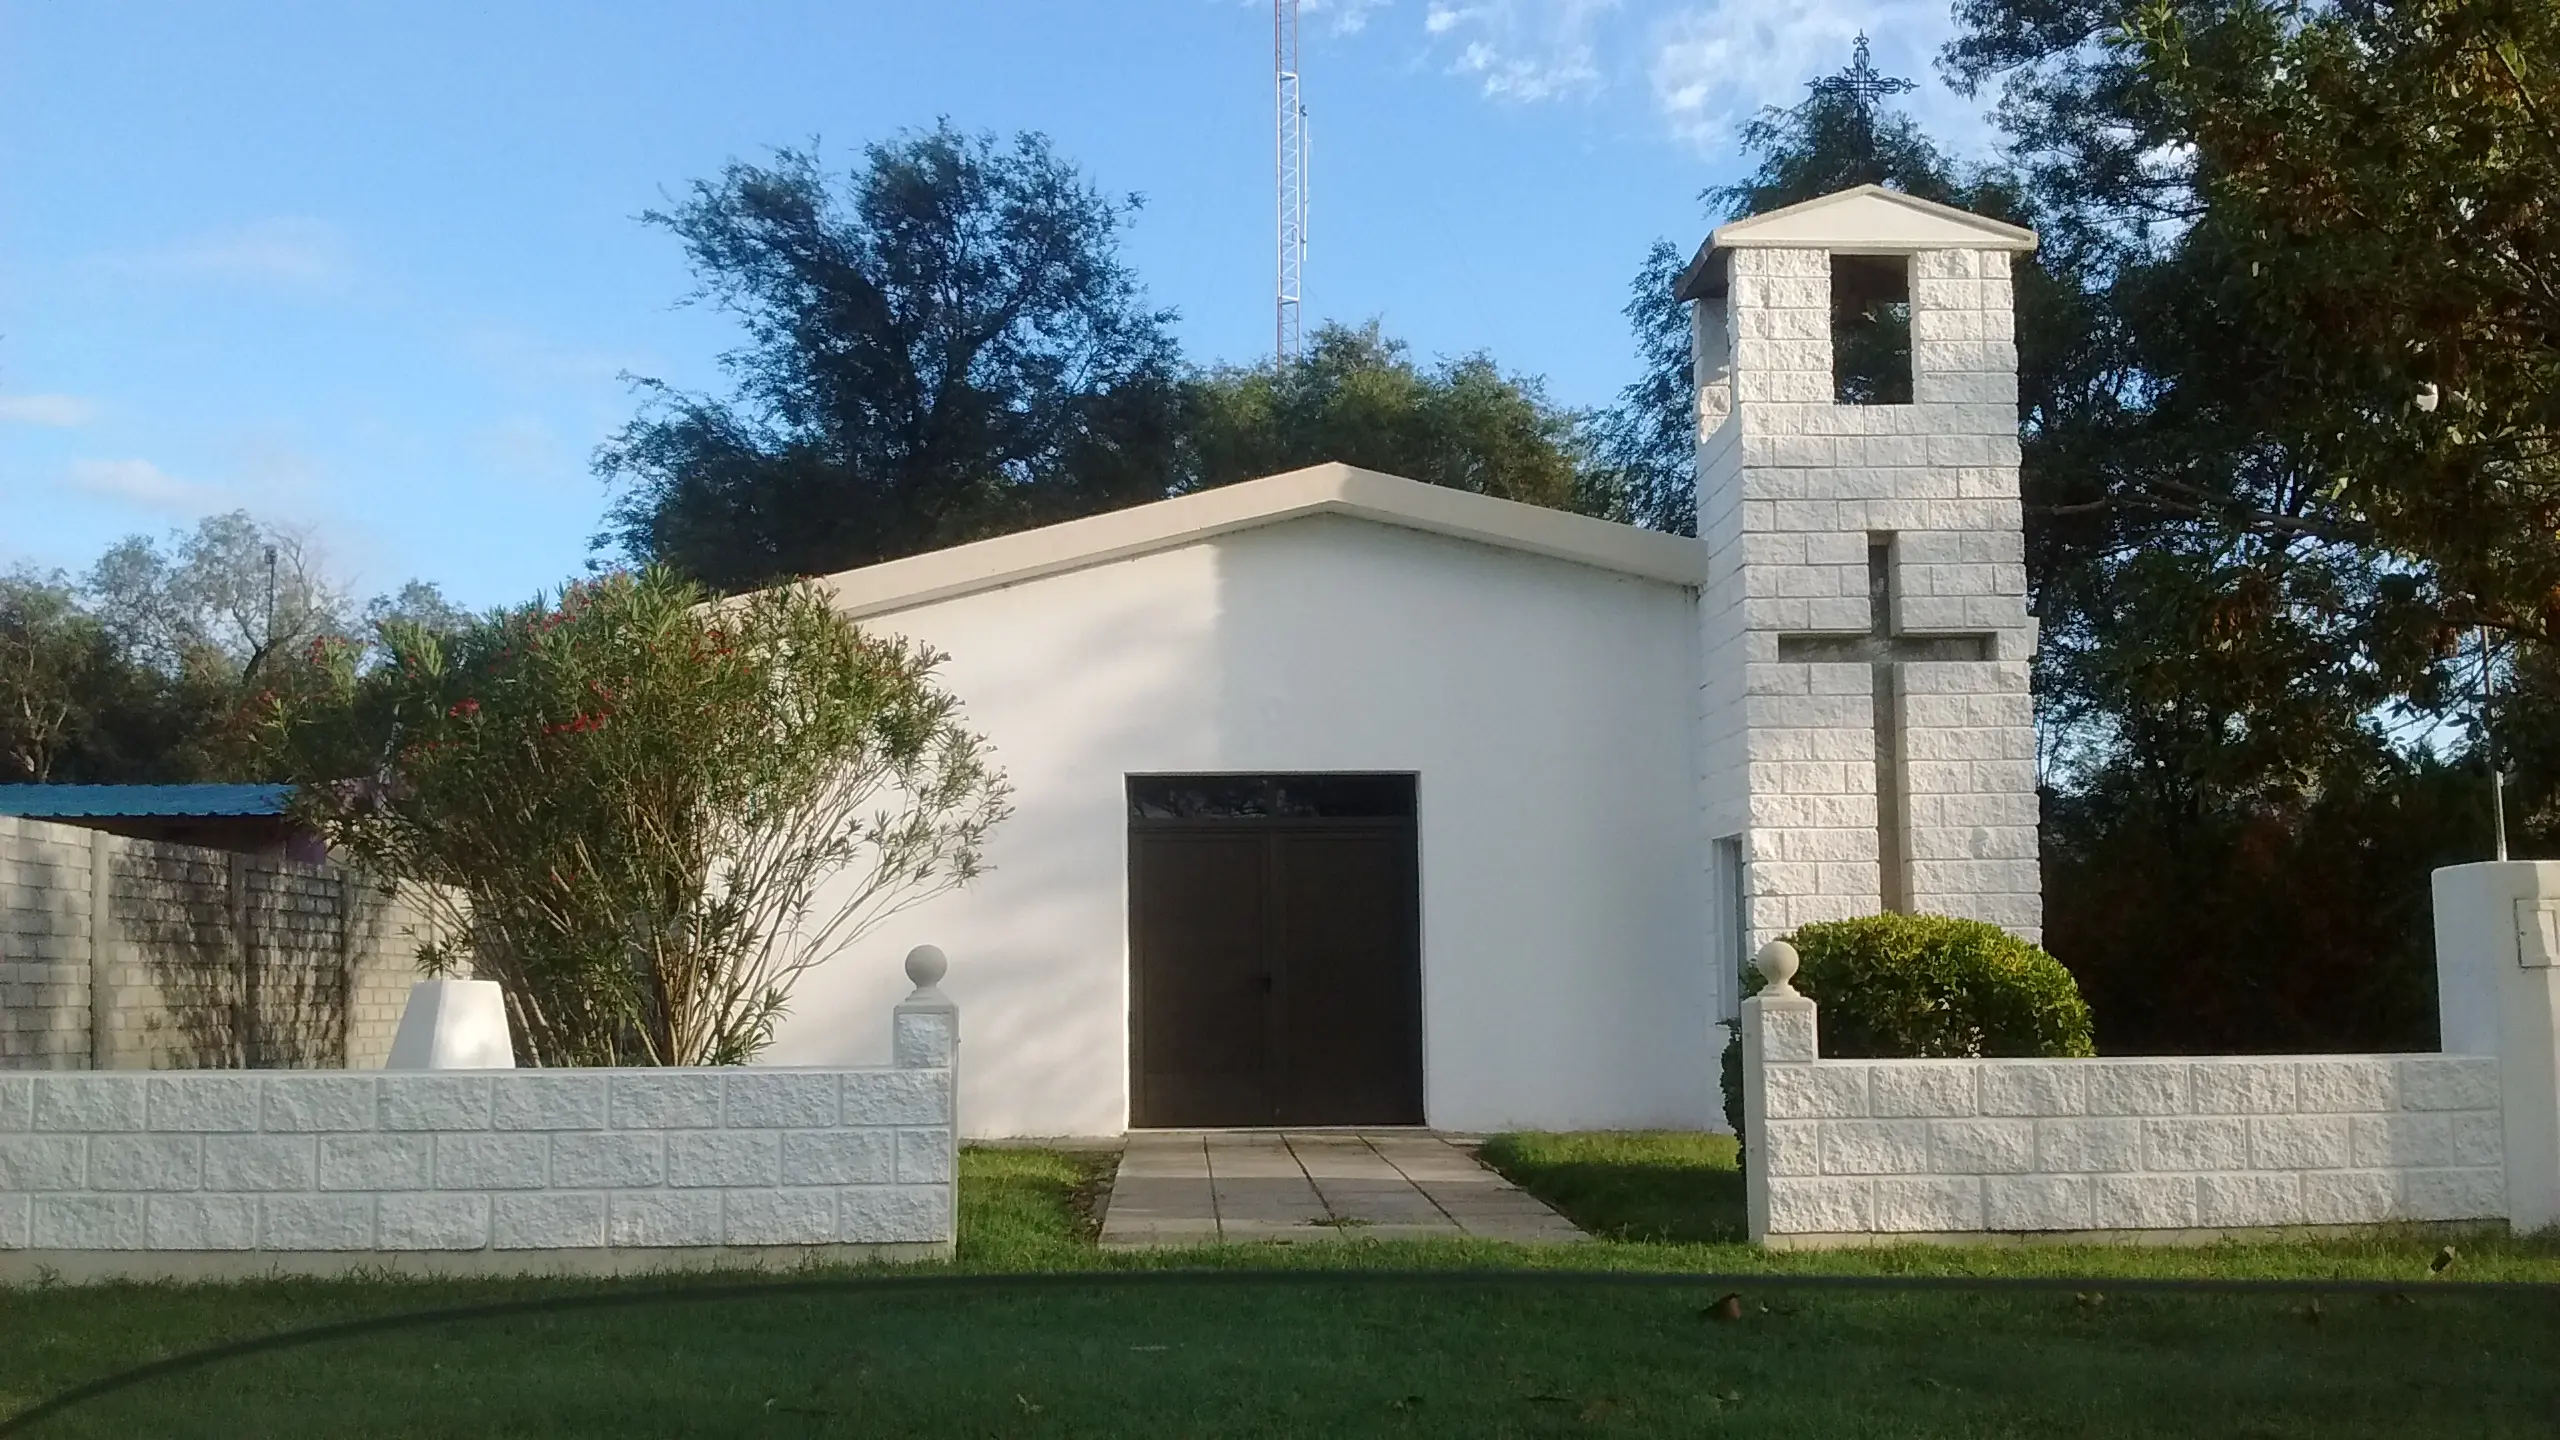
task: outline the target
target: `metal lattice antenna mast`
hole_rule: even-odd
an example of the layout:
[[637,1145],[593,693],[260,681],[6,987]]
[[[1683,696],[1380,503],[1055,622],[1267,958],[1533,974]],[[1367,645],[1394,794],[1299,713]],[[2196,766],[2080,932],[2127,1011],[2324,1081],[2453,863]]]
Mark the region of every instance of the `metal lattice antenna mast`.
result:
[[1300,88],[1299,0],[1274,0],[1277,217],[1276,357],[1283,365],[1299,353],[1302,339],[1302,289],[1307,213],[1307,124]]

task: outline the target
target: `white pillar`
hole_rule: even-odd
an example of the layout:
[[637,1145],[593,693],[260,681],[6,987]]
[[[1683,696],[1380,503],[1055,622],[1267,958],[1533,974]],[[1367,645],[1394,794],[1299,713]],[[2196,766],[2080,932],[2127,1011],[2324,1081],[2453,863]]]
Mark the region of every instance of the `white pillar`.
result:
[[956,1246],[958,1227],[958,1148],[956,1051],[958,1042],[957,1006],[937,988],[948,969],[947,956],[935,945],[914,946],[904,961],[905,972],[916,989],[893,1010],[893,1063],[898,1069],[942,1070],[945,1129],[941,1142],[948,1150],[951,1204],[948,1233]]
[[2560,1224],[2560,862],[2488,862],[2438,869],[2432,877],[2442,1051],[2451,1054],[2493,1055],[2497,1059],[2503,1117],[2508,1219],[2514,1232],[2527,1233]]
[[1790,981],[1800,962],[1795,949],[1784,941],[1773,941],[1761,948],[1754,963],[1767,983],[1761,991],[1740,1003],[1744,1093],[1744,1155],[1748,1234],[1753,1243],[1765,1243],[1770,1231],[1769,1157],[1771,1149],[1766,1070],[1770,1064],[1804,1064],[1818,1059],[1817,1003],[1793,989]]

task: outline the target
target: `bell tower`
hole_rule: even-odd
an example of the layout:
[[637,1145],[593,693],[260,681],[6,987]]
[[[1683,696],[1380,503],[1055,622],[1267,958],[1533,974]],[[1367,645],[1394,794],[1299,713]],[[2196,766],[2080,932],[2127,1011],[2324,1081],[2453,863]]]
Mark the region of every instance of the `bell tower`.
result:
[[1730,1014],[1741,964],[1760,944],[1803,923],[1894,910],[1974,917],[2040,939],[2037,765],[2027,669],[2037,633],[2025,605],[2011,260],[2037,244],[2033,231],[1865,185],[1718,228],[1678,281],[1677,297],[1692,304],[1697,433],[1698,532],[1709,558],[1702,598],[1701,793],[1716,872],[1718,965]]

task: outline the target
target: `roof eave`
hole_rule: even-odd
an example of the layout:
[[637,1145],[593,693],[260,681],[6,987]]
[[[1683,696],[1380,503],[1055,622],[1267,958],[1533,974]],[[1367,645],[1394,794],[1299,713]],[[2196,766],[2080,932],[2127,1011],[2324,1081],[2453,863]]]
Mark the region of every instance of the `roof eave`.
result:
[[881,615],[1316,515],[1337,514],[1687,586],[1702,583],[1704,554],[1693,540],[1331,463],[822,577],[838,608],[855,619]]

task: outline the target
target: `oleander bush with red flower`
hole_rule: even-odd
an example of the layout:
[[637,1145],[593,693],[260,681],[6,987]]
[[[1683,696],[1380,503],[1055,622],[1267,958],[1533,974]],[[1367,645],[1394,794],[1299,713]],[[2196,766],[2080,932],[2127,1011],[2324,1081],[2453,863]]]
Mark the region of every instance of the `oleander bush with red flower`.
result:
[[421,954],[430,971],[468,971],[504,985],[521,1055],[537,1064],[742,1064],[769,1042],[798,976],[842,954],[884,916],[976,876],[989,830],[1007,813],[1008,786],[935,673],[943,657],[901,639],[868,634],[837,612],[816,585],[793,584],[723,601],[670,571],[654,569],[580,581],[555,598],[492,613],[455,635],[390,623],[369,651],[325,641],[252,708],[256,734],[337,851],[391,884],[418,883],[461,942]]

